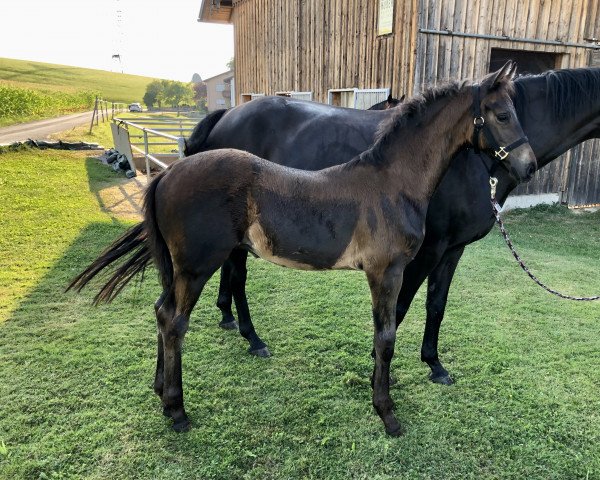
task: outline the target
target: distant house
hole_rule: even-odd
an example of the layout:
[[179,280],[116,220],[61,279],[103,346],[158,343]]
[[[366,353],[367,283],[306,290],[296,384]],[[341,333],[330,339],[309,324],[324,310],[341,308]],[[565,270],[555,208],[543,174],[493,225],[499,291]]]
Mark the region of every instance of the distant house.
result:
[[207,88],[207,108],[209,112],[219,109],[228,108],[235,105],[235,101],[232,102],[236,95],[232,94],[233,86],[234,71],[231,70],[204,80]]

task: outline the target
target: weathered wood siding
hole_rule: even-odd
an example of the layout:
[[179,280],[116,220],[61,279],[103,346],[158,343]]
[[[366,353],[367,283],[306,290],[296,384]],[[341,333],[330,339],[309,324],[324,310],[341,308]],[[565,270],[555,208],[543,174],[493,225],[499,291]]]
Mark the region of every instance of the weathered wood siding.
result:
[[394,14],[394,33],[377,37],[378,2],[373,0],[234,0],[233,17],[236,59],[236,87],[239,94],[254,92],[272,94],[277,91],[312,91],[314,101],[326,102],[328,89],[345,88],[390,88],[393,95],[398,97],[413,90],[413,76],[415,62],[416,16],[417,0],[397,1]]
[[[560,45],[545,45],[533,42],[515,41],[509,39],[534,39],[540,41],[556,41],[582,44],[587,42],[583,39],[599,34],[598,19],[598,0],[504,0],[500,1],[486,0],[419,0],[418,17],[419,30],[417,52],[418,64],[416,70],[415,88],[419,91],[423,86],[453,78],[477,78],[488,72],[490,55],[493,48],[559,53],[556,68],[568,68],[588,66],[591,49]],[[423,33],[423,29],[447,32],[499,36],[507,39],[471,38],[456,35]]]

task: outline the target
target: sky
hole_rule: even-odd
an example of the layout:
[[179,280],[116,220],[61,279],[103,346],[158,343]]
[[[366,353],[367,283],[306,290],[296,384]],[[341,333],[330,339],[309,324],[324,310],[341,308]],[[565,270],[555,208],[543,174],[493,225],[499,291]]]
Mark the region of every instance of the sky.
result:
[[[233,26],[203,23],[197,21],[202,0],[0,0],[0,17],[3,25],[0,29],[0,57],[22,59],[107,70],[167,79],[190,81],[194,73],[199,73],[203,79],[226,71],[226,64],[233,56]],[[111,57],[115,54],[121,55],[121,65]]]

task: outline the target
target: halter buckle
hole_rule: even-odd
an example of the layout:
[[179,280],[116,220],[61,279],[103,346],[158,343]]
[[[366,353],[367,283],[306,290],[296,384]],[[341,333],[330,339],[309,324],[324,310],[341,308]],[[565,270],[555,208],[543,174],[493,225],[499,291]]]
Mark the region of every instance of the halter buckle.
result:
[[499,149],[494,152],[495,156],[499,158],[499,159],[503,161],[504,160],[509,156],[509,152],[504,147],[500,146]]
[[485,119],[481,116],[478,116],[474,118],[473,121],[475,127],[479,128],[483,127],[485,123]]

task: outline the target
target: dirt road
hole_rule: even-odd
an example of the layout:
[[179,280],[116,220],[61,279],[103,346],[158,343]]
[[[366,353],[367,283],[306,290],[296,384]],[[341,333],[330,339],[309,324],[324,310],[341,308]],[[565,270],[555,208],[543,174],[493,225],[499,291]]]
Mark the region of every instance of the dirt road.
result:
[[77,126],[88,124],[91,122],[92,111],[55,118],[32,122],[5,127],[0,128],[0,145],[9,144],[13,142],[26,140],[30,138],[36,140],[46,139],[51,134],[71,129]]

